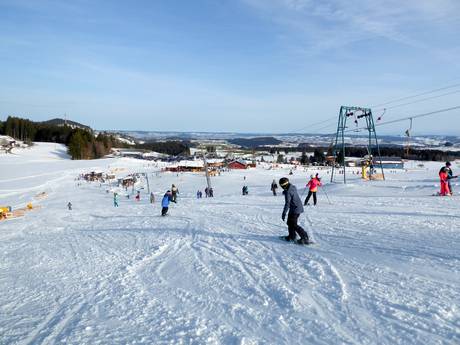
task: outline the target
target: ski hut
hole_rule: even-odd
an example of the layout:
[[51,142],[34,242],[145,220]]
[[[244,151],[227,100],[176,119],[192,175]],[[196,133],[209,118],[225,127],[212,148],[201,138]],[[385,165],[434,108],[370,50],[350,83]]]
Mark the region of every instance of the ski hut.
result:
[[131,175],[119,180],[119,181],[122,187],[126,187],[133,186],[135,184],[136,180],[135,176]]
[[103,172],[101,171],[99,171],[95,170],[97,171],[92,171],[83,175],[84,179],[88,181],[97,181],[103,178]]
[[238,160],[237,161],[233,161],[228,164],[228,168],[231,169],[248,169],[248,164],[245,162]]
[[[404,169],[404,164],[403,160],[399,157],[381,157],[382,165],[383,169]],[[376,167],[379,163],[379,162],[375,157],[374,160],[374,164]]]

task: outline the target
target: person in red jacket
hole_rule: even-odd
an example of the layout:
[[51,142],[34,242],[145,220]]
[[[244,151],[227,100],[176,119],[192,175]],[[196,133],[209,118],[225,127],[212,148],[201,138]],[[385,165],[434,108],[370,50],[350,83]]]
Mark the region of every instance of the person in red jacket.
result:
[[451,195],[448,183],[449,176],[447,170],[444,166],[439,173],[440,181],[440,185],[441,189],[440,191],[440,195],[443,196]]
[[316,193],[318,189],[318,186],[321,186],[320,177],[319,179],[318,174],[316,174],[316,176],[311,175],[311,178],[307,185],[305,186],[309,188],[309,191],[304,203],[304,205],[307,205],[312,195],[315,207],[317,203],[317,198]]

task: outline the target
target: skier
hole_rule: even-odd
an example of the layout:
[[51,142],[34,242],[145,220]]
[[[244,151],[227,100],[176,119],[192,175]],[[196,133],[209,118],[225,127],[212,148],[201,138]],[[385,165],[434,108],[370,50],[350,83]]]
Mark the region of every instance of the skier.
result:
[[285,197],[285,203],[282,215],[282,219],[284,222],[286,218],[286,214],[289,210],[287,221],[288,229],[289,233],[288,236],[283,237],[284,240],[289,241],[295,241],[296,237],[296,233],[299,234],[300,238],[297,242],[299,244],[309,244],[308,235],[302,227],[297,224],[300,214],[304,212],[304,209],[296,188],[294,185],[290,184],[288,178],[284,177],[279,180],[279,184],[283,190],[283,193]]
[[243,186],[242,191],[242,195],[248,195],[248,188],[245,184],[245,186]]
[[169,208],[170,201],[172,201],[172,195],[171,191],[168,190],[165,194],[162,200],[162,211],[161,215],[164,216],[166,216],[167,213]]
[[155,197],[153,192],[151,192],[150,195],[150,202],[152,205],[155,201]]
[[209,190],[207,186],[205,189],[205,194],[206,198],[209,197]]
[[173,184],[172,183],[171,194],[172,192],[172,197],[171,201],[175,203],[177,203],[177,194],[179,194],[178,188]]
[[311,175],[311,178],[307,185],[305,186],[309,188],[309,191],[304,203],[304,205],[307,205],[312,195],[313,195],[314,206],[315,205],[316,207],[317,202],[317,198],[316,194],[318,189],[318,186],[321,186],[320,177],[319,179],[318,174],[316,174],[316,176]]
[[274,196],[278,195],[277,194],[277,191],[276,191],[278,187],[278,186],[275,181],[274,179],[271,185],[271,190]]
[[442,167],[439,173],[440,181],[440,195],[442,196],[446,196],[451,195],[448,183],[448,175],[446,167]]
[[208,193],[209,193],[209,197],[213,197],[214,196],[213,193],[213,189],[214,188],[210,187]]
[[140,201],[140,191],[137,191],[137,193],[135,199],[136,201]]
[[72,203],[70,202],[67,204],[68,210],[72,210]]
[[119,207],[118,202],[118,195],[115,191],[113,199],[114,205],[114,207]]
[[445,165],[446,170],[448,177],[448,184],[449,190],[451,195],[453,195],[453,192],[451,182],[450,180],[456,178],[458,178],[458,176],[453,176],[453,173],[451,168],[451,164],[448,160]]

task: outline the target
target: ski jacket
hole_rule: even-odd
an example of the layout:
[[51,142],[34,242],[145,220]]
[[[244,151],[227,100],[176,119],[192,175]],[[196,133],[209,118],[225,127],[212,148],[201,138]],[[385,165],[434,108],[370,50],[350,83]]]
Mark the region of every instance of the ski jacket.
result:
[[448,175],[446,171],[441,171],[439,174],[439,175],[441,182],[447,182],[448,178]]
[[322,185],[320,181],[316,178],[312,178],[307,184],[308,187],[311,192],[316,192],[318,188],[318,186],[320,186]]
[[165,194],[162,200],[162,207],[169,207],[170,202],[171,200],[171,196],[169,194]]
[[283,211],[283,218],[285,215],[289,210],[289,214],[300,214],[304,212],[303,204],[298,194],[297,190],[295,186],[291,184],[290,183],[287,189],[283,191],[283,193],[285,197],[285,203]]
[[277,184],[276,183],[272,183],[271,188],[272,191],[278,188]]

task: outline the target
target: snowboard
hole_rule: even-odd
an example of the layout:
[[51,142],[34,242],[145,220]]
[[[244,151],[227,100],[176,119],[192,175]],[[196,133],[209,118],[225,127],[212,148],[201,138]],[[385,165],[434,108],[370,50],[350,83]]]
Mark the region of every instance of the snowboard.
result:
[[292,241],[287,241],[285,238],[285,236],[279,236],[278,238],[282,241],[286,243],[295,244],[295,245],[304,246],[316,245],[317,243],[310,240],[307,244],[301,244],[296,241],[298,240]]

